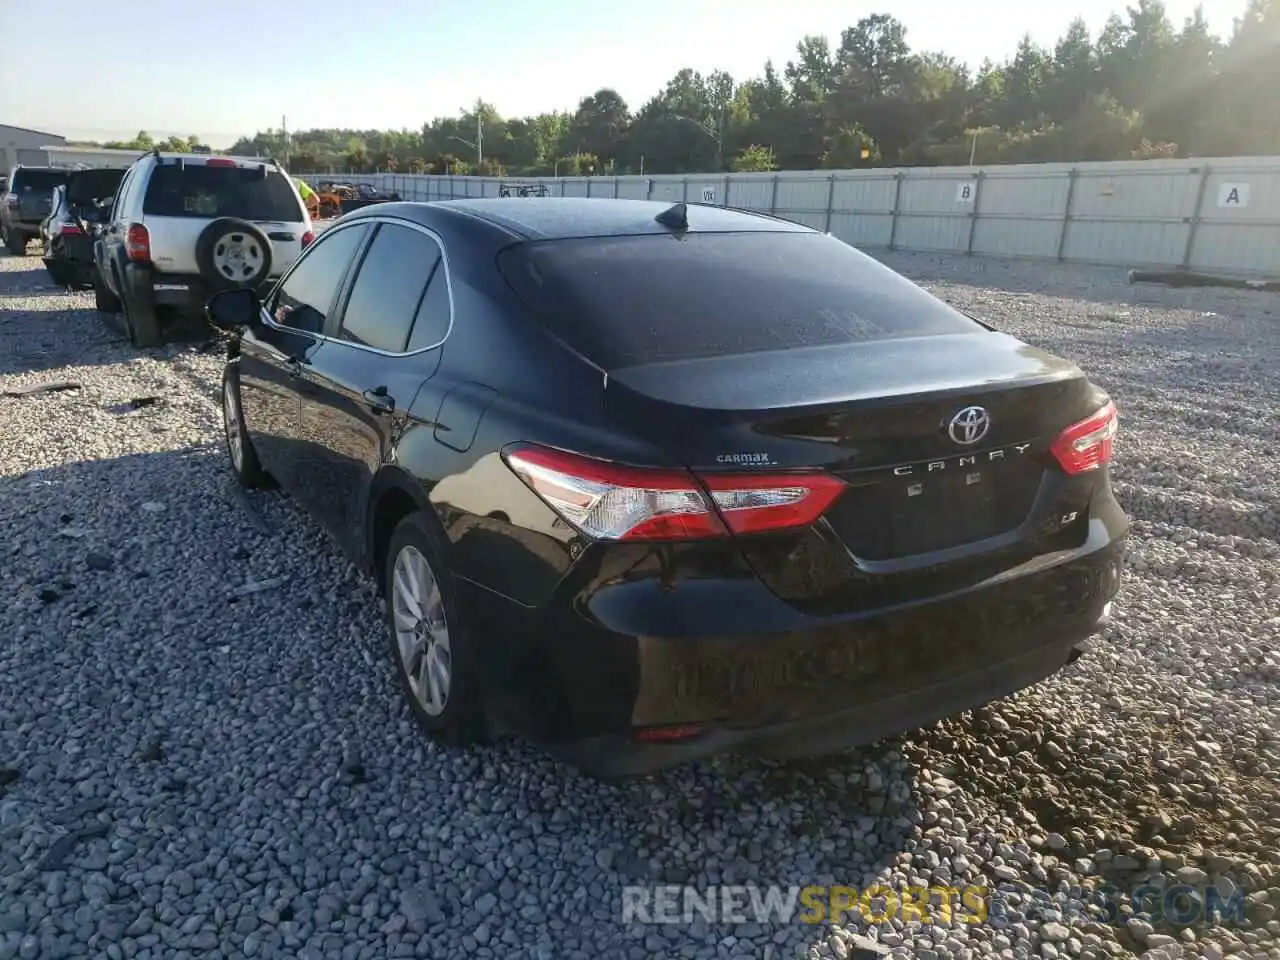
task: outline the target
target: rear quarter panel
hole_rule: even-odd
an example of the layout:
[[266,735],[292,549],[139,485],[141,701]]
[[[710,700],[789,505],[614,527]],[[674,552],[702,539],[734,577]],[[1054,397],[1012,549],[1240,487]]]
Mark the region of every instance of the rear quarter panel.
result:
[[[451,546],[456,574],[530,607],[544,602],[575,558],[574,534],[504,465],[501,450],[515,442],[535,442],[638,462],[662,462],[663,453],[609,425],[603,410],[603,374],[567,350],[532,318],[496,272],[491,251],[450,243],[447,249],[454,295],[454,322],[437,373],[421,388],[410,414],[418,424],[399,444],[396,460],[420,482]],[[474,431],[474,439],[461,451],[438,440],[465,427]]]

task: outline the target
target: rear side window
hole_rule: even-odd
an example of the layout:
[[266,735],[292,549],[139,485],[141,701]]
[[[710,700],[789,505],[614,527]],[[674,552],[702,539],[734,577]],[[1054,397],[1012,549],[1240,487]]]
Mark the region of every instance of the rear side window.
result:
[[445,265],[442,260],[436,267],[416,314],[407,349],[413,351],[433,346],[444,341],[448,334],[451,320],[451,306]]
[[410,331],[428,283],[442,255],[439,247],[431,237],[412,229],[385,223],[378,230],[361,264],[343,313],[341,339],[354,343],[394,353],[405,351]]
[[12,192],[19,193],[28,190],[43,192],[51,192],[55,187],[66,183],[69,176],[69,171],[29,169],[21,168],[15,174],[11,188]]
[[500,269],[520,297],[567,344],[606,370],[642,364],[807,347],[980,331],[981,326],[870,257],[832,237],[817,233],[761,232],[637,236],[532,242],[510,247],[499,256]]
[[152,216],[206,218],[233,217],[254,221],[303,222],[303,210],[286,178],[277,171],[270,170],[264,178],[256,168],[212,167],[201,164],[188,164],[180,168],[174,163],[165,163],[155,167],[151,172],[143,202],[143,214]]

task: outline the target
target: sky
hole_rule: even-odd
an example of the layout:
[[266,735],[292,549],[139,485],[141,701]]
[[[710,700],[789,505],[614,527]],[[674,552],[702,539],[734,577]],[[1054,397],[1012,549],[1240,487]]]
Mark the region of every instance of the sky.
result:
[[[28,127],[77,139],[127,139],[143,128],[156,137],[196,134],[216,148],[266,128],[417,128],[435,117],[456,116],[480,97],[508,117],[576,107],[578,100],[602,87],[614,87],[634,109],[658,92],[679,69],[726,70],[739,80],[758,75],[769,57],[780,70],[805,34],[825,34],[836,44],[842,30],[868,14],[889,11],[905,24],[912,49],[942,51],[970,64],[1010,57],[1023,33],[1050,46],[1079,14],[1096,34],[1112,11],[1123,12],[1124,0],[969,0],[644,0],[630,5],[581,0],[492,0],[473,4],[432,0],[303,0],[261,3],[208,3],[195,0],[132,0],[123,7],[95,0],[57,0],[57,23],[75,24],[74,37],[90,38],[100,57],[95,67],[65,29],[50,22],[48,0],[0,0],[0,36],[8,38],[0,62],[0,123]],[[1245,0],[1203,0],[1212,29],[1228,36]],[[1171,18],[1178,27],[1196,6],[1195,0],[1165,0]]]

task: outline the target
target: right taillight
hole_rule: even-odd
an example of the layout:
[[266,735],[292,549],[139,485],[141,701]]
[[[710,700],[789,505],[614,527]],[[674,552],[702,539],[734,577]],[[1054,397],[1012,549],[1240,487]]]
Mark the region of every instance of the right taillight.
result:
[[131,224],[126,232],[125,245],[126,256],[129,260],[135,262],[150,262],[150,247],[149,232],[143,224]]
[[1118,430],[1118,414],[1114,404],[1109,402],[1095,414],[1063,429],[1049,449],[1067,474],[1075,475],[1098,469],[1110,461],[1112,456],[1114,439]]
[[840,479],[821,472],[753,474],[709,474],[696,477],[687,471],[625,466],[543,447],[523,445],[504,455],[509,468],[565,522],[591,539],[613,541],[691,540],[775,531],[812,524],[847,487]]

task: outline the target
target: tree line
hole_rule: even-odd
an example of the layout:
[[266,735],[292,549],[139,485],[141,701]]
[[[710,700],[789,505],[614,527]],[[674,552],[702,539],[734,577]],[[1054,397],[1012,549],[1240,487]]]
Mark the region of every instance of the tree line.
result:
[[843,31],[835,44],[823,36],[805,36],[781,71],[769,61],[759,77],[740,81],[722,71],[682,70],[635,112],[614,89],[604,88],[582,99],[576,111],[507,119],[481,100],[457,117],[436,118],[418,130],[317,129],[298,132],[264,131],[235,142],[232,152],[281,157],[296,172],[374,172],[563,176],[754,171],[882,166],[1134,159],[1182,156],[1240,156],[1280,151],[1280,0],[1249,0],[1228,38],[1212,33],[1200,8],[1180,25],[1172,23],[1162,0],[1139,0],[1093,34],[1078,18],[1050,49],[1026,37],[1004,63],[984,62],[974,71],[943,52],[912,51],[903,24],[890,14],[872,14]]

